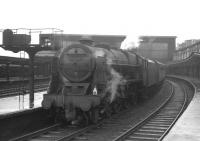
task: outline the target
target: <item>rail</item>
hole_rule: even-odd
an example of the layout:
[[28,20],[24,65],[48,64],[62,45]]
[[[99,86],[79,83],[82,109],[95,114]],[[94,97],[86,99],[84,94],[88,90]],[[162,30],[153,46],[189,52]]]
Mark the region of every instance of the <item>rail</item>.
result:
[[168,133],[174,125],[185,109],[187,105],[187,96],[186,92],[185,87],[183,87],[184,91],[184,102],[182,107],[180,111],[177,116],[169,127],[163,134],[159,139],[159,141],[161,141],[163,138],[164,140],[164,138]]
[[[85,138],[86,138],[87,134],[90,133],[94,134],[95,130],[98,129],[102,128],[103,131],[105,127],[106,128],[113,128],[113,126],[117,126],[120,128],[124,128],[124,125],[121,125],[121,123],[114,119],[118,119],[120,115],[124,115],[123,112],[127,113],[126,109],[125,111],[122,112],[118,114],[111,116],[111,118],[103,120],[94,125],[92,125],[79,129],[76,127],[75,129],[73,126],[73,132],[70,126],[67,126],[63,128],[63,126],[61,126],[55,129],[56,128],[48,128],[48,130],[39,130],[36,132],[31,133],[23,136],[23,140],[32,140],[32,139],[37,140],[52,140],[56,141],[73,140],[81,140]],[[171,83],[169,83],[170,87],[171,85],[170,96],[166,96],[167,100],[164,100],[166,101],[164,102],[169,101],[170,97],[174,94],[174,90]],[[20,137],[16,139],[22,140]],[[14,139],[11,141],[15,141]],[[125,117],[120,117],[123,118]],[[164,105],[163,103],[162,105]],[[130,110],[129,111],[130,113]]]
[[20,141],[29,139],[38,135],[42,135],[40,134],[45,133],[61,125],[59,124],[55,124],[53,125],[40,130],[27,134],[16,138],[9,140],[12,141]]
[[[174,124],[175,122],[175,121],[172,123],[170,127],[166,127],[169,126],[163,122],[169,121],[169,120],[173,119],[171,118],[173,117],[166,114],[165,114],[161,112],[163,108],[170,104],[170,101],[174,95],[174,88],[170,82],[171,88],[171,93],[170,95],[165,102],[154,111],[147,117],[143,120],[131,128],[127,130],[127,131],[123,133],[119,136],[114,139],[113,141],[120,141],[124,140],[129,137],[131,136],[131,139],[150,140],[161,140],[168,132],[171,128]],[[166,130],[166,132],[160,132],[159,129],[167,129],[165,128],[170,128],[170,129]],[[154,133],[150,132],[151,133],[147,133],[150,131],[155,131]],[[160,137],[157,136],[162,133],[162,136]],[[162,126],[159,126],[158,123],[162,124]],[[148,127],[152,129],[148,131]],[[156,120],[156,115],[159,116]],[[140,132],[136,133],[136,132],[140,130]],[[151,137],[147,137],[146,135],[148,135]],[[144,129],[142,130],[141,130],[143,126]],[[157,129],[158,129],[158,130],[154,130],[154,128]],[[179,118],[177,117],[175,120],[176,120]],[[145,126],[147,127],[145,131],[145,127]],[[180,111],[179,114],[181,113]],[[139,135],[141,136],[136,136]],[[159,128],[156,128],[157,127]],[[146,133],[143,133],[144,132]]]
[[[59,123],[37,131],[21,136],[10,140],[11,141],[17,141],[28,140],[33,138],[35,139],[39,138],[44,134],[48,136],[48,137],[52,139],[49,140],[60,141],[67,141],[72,139],[92,129],[97,127],[103,123],[103,121],[100,122],[96,124],[81,128],[80,130],[79,127],[74,127],[74,130],[76,131],[72,131],[71,132],[70,127],[62,128],[60,123],[59,125]],[[60,132],[60,135],[56,135],[54,133],[55,133],[59,134]],[[54,135],[51,135],[52,132]],[[65,134],[62,134],[63,133]]]

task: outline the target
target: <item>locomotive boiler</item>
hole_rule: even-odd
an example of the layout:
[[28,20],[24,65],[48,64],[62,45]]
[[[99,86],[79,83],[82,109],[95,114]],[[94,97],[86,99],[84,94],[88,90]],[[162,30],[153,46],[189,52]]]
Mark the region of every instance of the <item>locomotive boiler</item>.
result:
[[130,52],[112,48],[107,43],[94,45],[92,41],[83,40],[79,43],[75,43],[67,46],[61,50],[55,58],[53,64],[53,71],[48,93],[44,95],[42,106],[46,109],[56,109],[56,114],[61,115],[69,121],[80,121],[82,120],[96,122],[100,116],[104,115],[108,116],[114,111],[119,111],[122,107],[126,107],[127,101],[134,103],[136,104],[139,90],[146,86],[150,86],[162,81],[164,72],[159,71],[163,70],[160,64],[150,60],[145,59],[142,57]]

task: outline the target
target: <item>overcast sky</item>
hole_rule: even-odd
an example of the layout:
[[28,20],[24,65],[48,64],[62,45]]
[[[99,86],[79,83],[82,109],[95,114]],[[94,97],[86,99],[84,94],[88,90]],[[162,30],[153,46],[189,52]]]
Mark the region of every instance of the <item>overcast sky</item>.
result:
[[[51,27],[63,29],[65,34],[119,34],[128,35],[129,37],[127,42],[134,41],[136,44],[138,35],[158,35],[177,36],[177,42],[179,43],[187,39],[200,39],[200,22],[199,18],[200,10],[200,0],[0,0],[1,7],[0,10],[0,29],[11,28],[44,28]],[[8,53],[3,52],[1,48],[0,55],[8,55]]]

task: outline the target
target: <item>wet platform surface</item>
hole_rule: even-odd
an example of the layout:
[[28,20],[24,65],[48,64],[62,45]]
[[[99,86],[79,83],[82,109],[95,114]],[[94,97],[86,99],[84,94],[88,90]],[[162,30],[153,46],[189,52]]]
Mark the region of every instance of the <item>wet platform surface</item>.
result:
[[[19,111],[20,110],[29,109],[29,94],[25,94],[27,95],[22,96],[24,95],[17,96],[13,96],[2,98],[0,98],[0,115],[3,114]],[[44,94],[47,92],[45,91],[41,92],[39,92],[35,93],[35,95],[34,108],[42,106],[41,105],[41,103],[43,98],[43,94]]]
[[187,77],[175,76],[176,77],[182,78],[189,81],[193,83],[196,88],[196,92],[191,102],[185,111],[168,134],[164,139],[164,141],[200,141],[200,90],[200,80],[195,79]]

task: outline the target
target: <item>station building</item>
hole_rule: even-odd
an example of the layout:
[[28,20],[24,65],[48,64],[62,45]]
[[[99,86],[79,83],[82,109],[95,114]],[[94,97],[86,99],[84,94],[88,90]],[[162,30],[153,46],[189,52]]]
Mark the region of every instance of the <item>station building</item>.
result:
[[177,50],[176,49],[173,55],[173,60],[175,61],[182,60],[187,58],[194,52],[200,52],[200,40],[193,39],[189,40],[186,40],[182,43],[178,45]]
[[153,60],[157,60],[164,63],[167,62],[172,61],[173,57],[173,54],[175,50],[176,42],[176,36],[141,36],[139,37],[140,41],[140,44],[136,52],[142,56],[146,57]]

